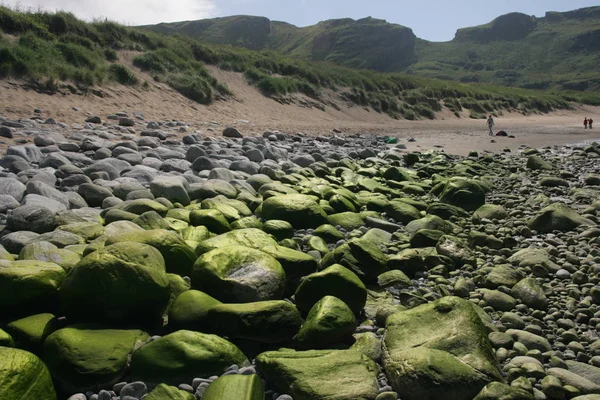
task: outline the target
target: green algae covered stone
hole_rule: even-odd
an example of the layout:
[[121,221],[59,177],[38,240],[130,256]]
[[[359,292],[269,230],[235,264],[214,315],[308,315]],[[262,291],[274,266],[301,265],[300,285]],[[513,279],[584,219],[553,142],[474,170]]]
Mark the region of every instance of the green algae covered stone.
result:
[[13,400],[56,400],[57,397],[51,377],[47,367],[38,357],[31,353],[23,350],[5,347],[0,347],[0,399]]

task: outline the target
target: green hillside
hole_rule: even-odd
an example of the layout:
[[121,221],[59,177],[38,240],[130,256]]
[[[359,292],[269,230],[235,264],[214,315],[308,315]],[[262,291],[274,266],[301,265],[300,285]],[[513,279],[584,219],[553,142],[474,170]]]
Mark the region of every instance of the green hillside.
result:
[[[340,101],[370,108],[395,118],[413,119],[432,118],[445,107],[461,117],[461,110],[474,118],[481,118],[486,113],[500,113],[504,111],[516,111],[524,114],[570,108],[573,102],[600,105],[600,95],[580,92],[549,92],[444,81],[395,73],[386,73],[342,67],[326,61],[310,62],[283,55],[273,51],[255,51],[227,45],[208,45],[180,35],[166,35],[107,22],[87,23],[79,20],[69,13],[17,12],[0,6],[0,78],[15,77],[25,79],[37,85],[38,89],[51,93],[57,91],[60,82],[69,82],[81,92],[92,86],[116,82],[146,90],[149,86],[144,78],[166,83],[187,97],[200,103],[209,104],[216,100],[227,100],[233,94],[206,70],[207,63],[223,69],[243,73],[250,84],[255,85],[266,96],[282,99],[298,93],[311,97],[318,108],[337,107],[326,99],[324,93],[335,93]],[[134,52],[133,66],[120,62],[120,51]],[[148,74],[142,75],[136,74],[131,68],[136,68]],[[278,29],[286,29],[285,24],[278,24]],[[216,29],[214,35],[224,30]]]
[[367,18],[359,20],[345,19],[324,21],[312,26],[300,28],[283,22],[270,21],[262,17],[241,16],[155,25],[143,28],[169,34],[180,33],[207,43],[241,46],[256,50],[269,49],[300,59],[316,61],[329,61],[343,66],[389,72],[400,72],[441,79],[531,88],[588,91],[599,91],[600,84],[600,7],[592,7],[563,13],[549,12],[542,18],[516,13],[504,15],[487,24],[458,30],[454,39],[447,42],[430,42],[416,38],[411,29],[382,20]]
[[233,16],[221,18],[161,24],[142,28],[162,33],[171,34],[180,33],[207,43],[241,46],[254,50],[261,49],[268,49],[302,59],[314,61],[330,61],[343,66],[354,68],[364,68],[382,71],[398,71],[416,62],[415,45],[415,36],[411,29],[374,18],[366,18],[358,20],[342,19],[323,21],[316,25],[302,28],[283,22],[271,21],[263,17],[243,16]]

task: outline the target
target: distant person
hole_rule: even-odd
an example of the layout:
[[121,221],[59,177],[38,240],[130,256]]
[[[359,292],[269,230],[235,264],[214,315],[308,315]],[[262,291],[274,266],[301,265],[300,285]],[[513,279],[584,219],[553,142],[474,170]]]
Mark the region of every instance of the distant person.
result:
[[491,114],[487,120],[487,124],[489,129],[489,135],[492,136],[494,135],[493,130],[495,123],[493,117],[492,118]]
[[593,119],[590,118],[588,121],[589,127],[589,129],[592,129]]
[[587,129],[588,125],[588,121],[587,116],[584,120],[584,129]]

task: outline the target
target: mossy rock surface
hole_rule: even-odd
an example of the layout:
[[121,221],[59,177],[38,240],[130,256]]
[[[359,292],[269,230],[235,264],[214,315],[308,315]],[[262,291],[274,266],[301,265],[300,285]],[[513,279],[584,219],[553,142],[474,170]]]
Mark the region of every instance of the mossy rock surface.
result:
[[555,230],[560,231],[571,231],[582,225],[587,225],[591,226],[595,225],[594,222],[582,216],[576,211],[564,204],[560,203],[555,203],[543,209],[528,222],[528,227],[540,233],[548,233]]
[[366,302],[367,294],[365,285],[355,273],[339,264],[335,264],[323,270],[309,275],[303,279],[295,293],[295,301],[299,309],[306,313],[321,299],[326,296],[333,296],[338,298],[345,302],[355,314],[362,311]]
[[313,349],[326,348],[348,342],[355,330],[357,324],[356,319],[351,309],[341,300],[333,296],[325,296],[316,303],[310,310],[303,325],[298,334],[296,339],[300,347],[306,349]]
[[488,340],[485,326],[470,302],[456,297],[445,297],[439,300],[404,311],[390,315],[386,322],[387,331],[384,342],[383,364],[392,387],[409,400],[425,399],[430,400],[442,398],[461,400],[473,399],[487,383],[502,380],[491,345]]
[[368,357],[355,350],[320,350],[300,351],[282,350],[262,353],[256,359],[257,367],[261,375],[274,385],[279,392],[289,394],[296,400],[313,400],[317,399],[340,400],[374,400],[378,393],[377,378],[379,367]]
[[48,369],[41,359],[29,352],[18,349],[6,347],[0,347],[0,399],[13,400],[57,400],[57,395]]
[[125,373],[129,357],[137,343],[146,341],[150,335],[140,330],[124,330],[108,329],[98,325],[84,325],[70,326],[59,330],[48,336],[44,344],[44,359],[48,366],[54,380],[62,391],[69,393],[85,392],[89,390],[95,391],[112,388],[112,385],[122,380]]
[[104,322],[133,324],[131,323],[152,324],[160,319],[168,304],[170,293],[169,281],[165,269],[164,259],[158,250],[149,245],[133,242],[123,242],[114,244],[92,253],[82,259],[67,278],[60,290],[61,308],[71,321]]
[[49,335],[59,328],[60,324],[54,315],[49,313],[44,313],[27,317],[13,321],[6,325],[6,331],[14,338],[15,347],[28,351],[41,356],[43,343]]
[[302,323],[300,314],[294,305],[287,301],[280,300],[236,304],[218,304],[209,309],[206,316],[207,324],[211,331],[225,337],[236,339],[244,339],[264,343],[277,343],[289,341],[297,334]]
[[149,394],[144,397],[144,400],[194,400],[196,399],[194,395],[188,392],[181,390],[176,387],[163,384],[158,384]]
[[0,268],[0,315],[18,315],[22,316],[29,311],[46,311],[56,303],[58,290],[66,279],[66,271],[57,264],[33,260],[13,261],[15,262],[6,261]]
[[188,290],[178,295],[171,305],[168,316],[168,324],[171,329],[175,330],[179,330],[183,329],[188,330],[205,331],[208,329],[206,317],[209,310],[215,306],[221,304],[220,301],[205,293],[197,290]]
[[352,239],[337,248],[322,260],[322,266],[329,266],[335,264],[339,264],[351,270],[365,283],[373,283],[377,281],[377,276],[386,270],[387,257],[375,243],[366,240],[360,239]]
[[197,257],[192,248],[190,248],[180,235],[172,231],[161,229],[154,229],[141,232],[132,232],[114,236],[108,238],[106,245],[109,246],[112,244],[124,242],[134,242],[149,245],[157,249],[161,254],[164,259],[167,272],[174,273],[184,276],[190,276],[192,267]]
[[494,220],[492,219],[502,220],[508,218],[508,213],[504,207],[500,205],[490,204],[485,204],[480,207],[474,212],[474,216],[483,219]]
[[221,247],[230,246],[243,246],[255,249],[261,249],[268,246],[276,246],[277,244],[274,238],[260,229],[252,228],[233,230],[227,233],[212,237],[202,242],[196,247],[195,252],[197,255],[201,255],[207,252]]
[[248,375],[234,374],[232,375],[224,375],[211,383],[202,396],[202,400],[264,400],[265,396],[265,391],[262,379],[257,374]]
[[131,366],[133,379],[153,383],[161,382],[178,386],[182,382],[192,382],[193,378],[202,377],[206,378],[213,375],[221,375],[225,369],[234,364],[241,366],[249,364],[246,356],[234,345],[228,341],[218,336],[204,333],[181,330],[162,337],[143,346],[132,355]]
[[290,223],[296,228],[315,228],[322,224],[327,222],[327,216],[321,207],[313,197],[305,195],[295,194],[289,194],[285,195],[279,195],[271,197],[264,201],[262,205],[262,215],[265,219],[269,220],[273,219],[286,221]]
[[222,301],[239,303],[282,299],[286,283],[286,275],[281,265],[276,259],[264,252],[243,246],[228,246],[218,248],[200,256],[194,266],[192,277],[192,288],[201,290]]
[[13,338],[5,331],[1,329],[0,330],[0,347],[15,347],[15,343]]
[[190,224],[193,226],[204,226],[210,231],[216,234],[220,234],[228,232],[232,229],[229,223],[225,217],[222,212],[214,209],[201,209],[199,210],[192,210],[189,215]]

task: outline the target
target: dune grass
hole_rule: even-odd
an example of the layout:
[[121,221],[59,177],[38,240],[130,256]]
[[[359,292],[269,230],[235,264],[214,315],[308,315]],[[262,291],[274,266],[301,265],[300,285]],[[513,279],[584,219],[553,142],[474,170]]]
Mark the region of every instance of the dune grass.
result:
[[166,83],[190,99],[205,104],[232,95],[227,88],[210,75],[205,65],[215,65],[222,69],[243,73],[250,84],[254,85],[267,96],[278,97],[301,93],[319,101],[326,89],[336,92],[349,102],[398,118],[410,119],[431,118],[445,106],[456,113],[467,108],[473,115],[499,112],[504,110],[531,113],[570,108],[572,102],[600,105],[600,95],[592,93],[570,92],[551,92],[452,82],[394,73],[386,73],[346,68],[323,62],[309,62],[292,58],[270,51],[256,51],[224,45],[207,45],[186,37],[156,33],[128,27],[108,21],[83,22],[67,12],[52,13],[33,11],[19,11],[0,6],[0,77],[10,76],[36,80],[40,82],[72,81],[81,86],[100,85],[112,82],[135,86],[143,84],[127,66],[119,62],[119,51],[135,52],[133,64],[159,81]]

